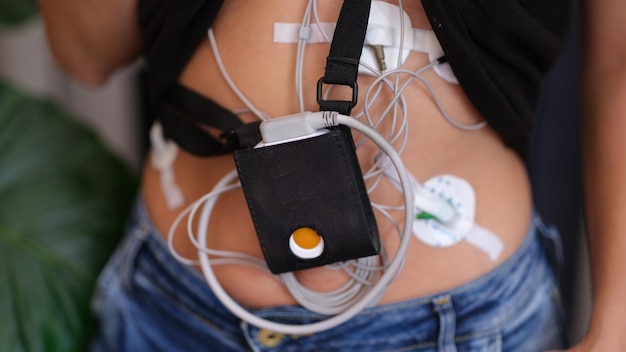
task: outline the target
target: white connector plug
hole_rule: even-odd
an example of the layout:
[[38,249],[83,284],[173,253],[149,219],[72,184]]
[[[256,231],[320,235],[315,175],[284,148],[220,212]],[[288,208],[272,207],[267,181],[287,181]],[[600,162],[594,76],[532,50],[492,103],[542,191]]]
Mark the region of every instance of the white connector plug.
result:
[[413,190],[415,193],[415,206],[421,211],[429,213],[442,223],[450,223],[455,219],[457,212],[455,208],[447,201],[438,197],[438,196],[431,194],[427,188],[421,186]]
[[322,112],[304,112],[273,119],[263,121],[259,127],[263,142],[263,146],[268,146],[318,136],[327,133],[326,127],[337,126],[337,112],[324,111]]

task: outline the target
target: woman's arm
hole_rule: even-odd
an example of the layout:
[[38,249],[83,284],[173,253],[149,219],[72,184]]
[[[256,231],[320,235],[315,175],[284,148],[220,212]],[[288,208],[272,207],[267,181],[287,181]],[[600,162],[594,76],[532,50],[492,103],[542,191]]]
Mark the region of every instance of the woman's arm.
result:
[[626,3],[622,0],[588,0],[583,8],[584,24],[584,52],[583,67],[584,119],[583,123],[586,213],[586,220],[592,270],[594,302],[590,330],[579,348],[585,351],[623,351],[626,344],[626,117]]
[[42,12],[52,53],[60,64],[70,75],[87,84],[102,84],[116,68],[134,59],[140,53],[140,32],[137,17],[137,0],[39,0],[39,7]]

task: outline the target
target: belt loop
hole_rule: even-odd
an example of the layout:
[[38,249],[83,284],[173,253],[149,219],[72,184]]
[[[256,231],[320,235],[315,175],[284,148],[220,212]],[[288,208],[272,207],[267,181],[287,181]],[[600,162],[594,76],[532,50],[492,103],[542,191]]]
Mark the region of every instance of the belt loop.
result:
[[437,313],[439,317],[439,325],[438,348],[438,352],[456,352],[455,340],[456,328],[456,316],[451,297],[446,295],[435,298],[432,302],[434,306],[434,309]]
[[143,245],[150,234],[150,227],[147,222],[147,212],[141,199],[137,197],[126,232],[125,236],[122,240],[122,245],[117,249],[121,251],[120,256],[121,282],[125,288],[130,289],[135,269],[135,263],[138,252]]
[[557,280],[560,276],[562,267],[564,260],[564,255],[562,243],[558,229],[554,226],[545,224],[536,213],[534,217],[534,222],[540,237],[542,243],[546,251],[546,255],[551,265],[554,275]]

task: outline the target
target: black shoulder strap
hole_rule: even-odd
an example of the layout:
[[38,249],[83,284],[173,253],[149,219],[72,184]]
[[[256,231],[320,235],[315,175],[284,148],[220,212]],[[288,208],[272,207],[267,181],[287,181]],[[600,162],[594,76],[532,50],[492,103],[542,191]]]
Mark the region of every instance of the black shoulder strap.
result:
[[209,99],[182,85],[177,83],[172,86],[168,91],[167,98],[171,103],[174,106],[182,112],[191,117],[198,123],[223,131],[227,131],[231,128],[242,124],[239,118],[231,112],[220,105]]
[[[357,101],[358,92],[357,79],[359,62],[364,43],[368,23],[371,4],[371,0],[344,0],[332,41],[324,76],[318,81],[317,92],[318,102],[322,111],[335,111],[348,116]],[[352,97],[350,101],[332,100],[322,100],[323,90],[323,84],[345,85],[352,88]]]
[[158,102],[156,113],[163,127],[165,137],[172,140],[183,149],[192,154],[199,156],[210,156],[228,153],[233,150],[233,141],[216,139],[208,133],[207,128],[217,129],[223,133],[243,124],[239,118],[213,101],[179,84],[179,82],[171,85]]
[[[238,117],[214,102],[177,83],[170,86],[159,103],[157,115],[163,126],[165,137],[173,140],[186,151],[199,156],[209,156],[227,153],[235,149],[253,146],[255,141],[260,141],[257,123],[248,126],[243,124]],[[321,111],[336,111],[345,115],[349,115],[357,100],[358,91],[356,82],[360,57],[364,41],[370,12],[371,0],[344,0],[327,60],[325,75],[318,82],[318,100]],[[352,99],[348,101],[330,100],[322,100],[322,93],[323,84],[344,85],[352,88]],[[218,140],[207,133],[204,127],[215,128],[223,132],[223,140]]]

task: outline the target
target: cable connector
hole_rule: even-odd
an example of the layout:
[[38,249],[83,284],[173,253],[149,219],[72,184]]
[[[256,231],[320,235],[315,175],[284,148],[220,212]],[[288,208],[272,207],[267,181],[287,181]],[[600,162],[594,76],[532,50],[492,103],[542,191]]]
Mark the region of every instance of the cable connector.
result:
[[451,223],[456,217],[457,213],[454,207],[447,201],[432,194],[424,187],[420,187],[413,190],[415,193],[415,205],[421,212],[425,212],[433,216],[434,218],[443,223]]
[[338,126],[339,124],[338,119],[339,113],[335,111],[324,111],[318,112],[311,113],[310,120],[311,126],[317,129],[332,127]]
[[322,112],[304,112],[264,121],[260,125],[260,132],[265,146],[308,138],[320,135],[327,132],[326,127],[338,126],[337,119],[338,112],[324,111]]
[[311,27],[309,26],[301,26],[299,31],[298,34],[298,39],[301,40],[307,41],[310,38],[311,34]]
[[173,166],[178,153],[178,147],[172,140],[166,140],[163,136],[162,125],[158,122],[154,122],[150,130],[150,138],[152,147],[151,160],[152,166],[159,172],[161,189],[166,200],[167,205],[169,209],[174,209],[180,206],[184,203],[184,197],[180,188],[176,182]]

